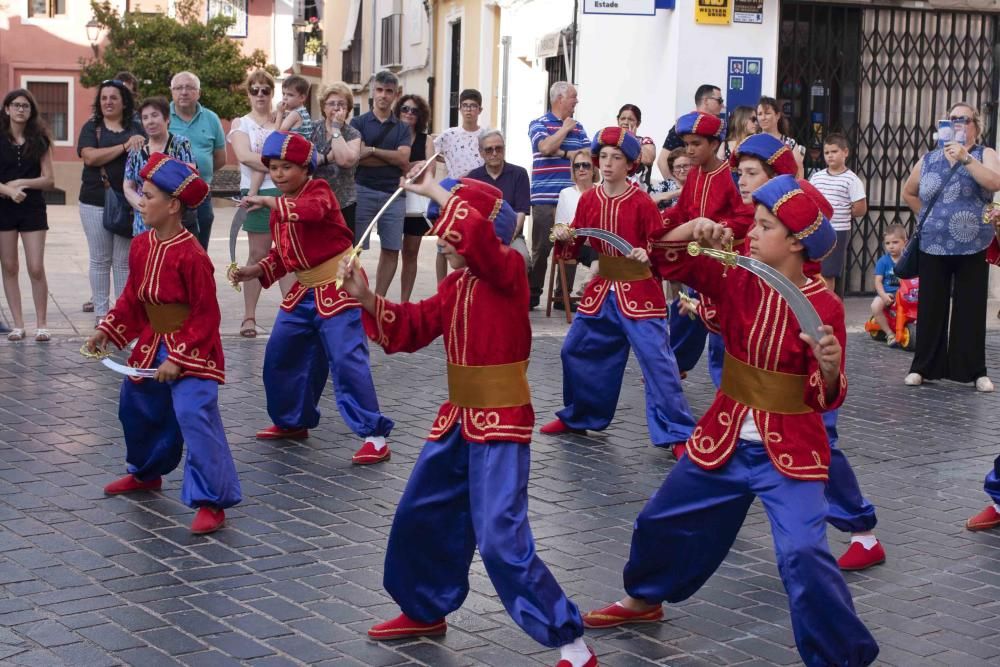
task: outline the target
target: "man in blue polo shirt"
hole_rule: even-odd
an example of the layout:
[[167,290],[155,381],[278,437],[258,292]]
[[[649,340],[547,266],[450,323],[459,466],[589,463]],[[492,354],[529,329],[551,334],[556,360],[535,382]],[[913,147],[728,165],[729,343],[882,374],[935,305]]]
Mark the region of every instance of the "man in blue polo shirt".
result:
[[497,188],[502,192],[504,200],[510,205],[517,215],[515,230],[510,247],[518,251],[525,260],[526,267],[530,267],[528,250],[523,233],[523,227],[526,217],[530,212],[530,185],[527,171],[522,167],[506,162],[505,155],[505,141],[501,130],[491,129],[481,133],[478,140],[480,154],[484,162],[483,165],[468,172],[467,177],[487,183]]
[[[391,113],[399,88],[398,77],[384,69],[375,75],[373,85],[373,110],[351,119],[351,125],[361,133],[360,159],[355,175],[357,200],[355,228],[359,234],[363,232],[377,213],[399,186],[401,177],[409,168],[410,146],[414,138],[409,128]],[[375,293],[385,296],[396,271],[402,242],[405,211],[405,199],[399,196],[377,222],[377,228],[381,249],[376,275]],[[369,245],[366,238],[365,249]]]
[[[194,74],[183,70],[172,77],[171,84],[171,96],[169,129],[172,133],[183,136],[189,139],[201,178],[210,185],[215,171],[222,168],[226,162],[226,143],[222,125],[216,113],[204,107],[199,103],[200,93],[200,79]],[[197,210],[198,224],[198,240],[202,247],[207,250],[214,219],[211,197],[207,197]]]
[[[532,237],[531,250],[532,263],[529,278],[531,294],[530,308],[536,307],[540,301],[553,243],[549,240],[560,190],[573,185],[568,152],[590,147],[590,142],[583,125],[571,118],[579,99],[574,85],[561,80],[551,86],[549,94],[551,111],[530,123],[528,131],[533,151],[531,190]],[[567,267],[567,289],[571,291],[576,267],[571,265]]]

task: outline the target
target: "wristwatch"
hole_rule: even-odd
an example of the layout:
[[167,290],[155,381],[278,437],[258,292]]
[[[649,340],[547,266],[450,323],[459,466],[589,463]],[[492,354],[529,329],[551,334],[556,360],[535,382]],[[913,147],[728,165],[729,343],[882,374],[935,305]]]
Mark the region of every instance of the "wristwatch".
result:
[[966,159],[961,162],[962,165],[965,166],[969,165],[973,160],[974,159],[972,155],[967,155]]
[[331,139],[336,139],[341,137],[342,136],[340,132],[338,131],[333,131],[330,136],[331,136]]

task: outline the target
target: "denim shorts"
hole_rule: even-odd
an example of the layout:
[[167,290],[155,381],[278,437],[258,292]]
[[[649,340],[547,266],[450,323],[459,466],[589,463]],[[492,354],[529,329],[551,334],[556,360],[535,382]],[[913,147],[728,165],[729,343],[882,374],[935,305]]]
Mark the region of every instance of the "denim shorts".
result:
[[[378,234],[382,249],[399,251],[402,245],[405,211],[405,198],[400,195],[378,221],[376,230]],[[360,235],[366,230],[372,219],[393,193],[387,193],[368,188],[358,183],[357,188],[356,225],[356,235]],[[368,249],[370,240],[366,238],[363,248]]]

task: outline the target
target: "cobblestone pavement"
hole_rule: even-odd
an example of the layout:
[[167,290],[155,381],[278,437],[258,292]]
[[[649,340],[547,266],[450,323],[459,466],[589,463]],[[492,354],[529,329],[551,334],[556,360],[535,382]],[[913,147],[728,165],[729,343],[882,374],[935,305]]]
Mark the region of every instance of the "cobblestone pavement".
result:
[[[471,594],[444,638],[379,645],[364,635],[371,622],[396,613],[381,585],[383,553],[393,510],[445,388],[440,345],[418,354],[388,357],[373,349],[374,374],[384,410],[397,421],[389,464],[352,468],[349,457],[358,444],[342,423],[329,396],[323,400],[324,420],[307,442],[255,443],[252,433],[267,422],[260,379],[264,340],[225,339],[229,383],[221,389],[221,406],[247,500],[229,513],[229,526],[212,537],[192,537],[187,530],[193,513],[179,502],[180,470],[167,477],[163,492],[106,499],[101,486],[123,472],[123,442],[116,415],[119,377],[80,359],[80,339],[59,338],[48,345],[0,344],[0,663],[15,665],[280,665],[489,665],[513,667],[556,663],[557,654],[533,643],[509,621],[478,559],[473,569]],[[963,530],[964,519],[987,504],[981,481],[1000,446],[994,421],[1000,398],[947,382],[909,389],[901,383],[910,357],[852,333],[849,346],[850,399],[841,414],[842,443],[880,514],[879,529],[890,562],[847,578],[857,607],[881,645],[881,665],[983,665],[1000,663],[1000,532],[974,534]],[[633,518],[672,465],[668,453],[648,445],[640,375],[634,360],[628,367],[618,415],[608,432],[585,437],[537,438],[532,445],[531,520],[541,555],[582,610],[618,599]],[[766,520],[755,503],[732,552],[715,577],[688,602],[667,607],[666,622],[630,629],[587,633],[604,666],[652,665],[794,664],[798,661]],[[539,422],[561,404],[558,334],[536,337],[530,374]],[[686,382],[694,409],[704,411],[710,396],[707,374],[699,367]],[[988,358],[1000,356],[1000,335],[990,334]],[[846,536],[831,530],[831,548],[839,554]]]

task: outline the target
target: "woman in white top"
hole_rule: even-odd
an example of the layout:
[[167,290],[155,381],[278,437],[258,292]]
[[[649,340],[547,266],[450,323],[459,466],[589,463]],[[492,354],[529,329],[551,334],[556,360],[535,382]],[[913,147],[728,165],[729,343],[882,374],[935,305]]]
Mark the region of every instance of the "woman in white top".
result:
[[[271,105],[276,85],[273,77],[263,69],[257,69],[250,73],[245,83],[251,108],[250,113],[233,121],[227,138],[239,162],[241,195],[245,196],[251,186],[251,176],[254,171],[264,173],[264,179],[258,194],[272,196],[280,195],[261,160],[260,155],[265,138],[278,127]],[[249,244],[248,266],[258,262],[268,254],[271,246],[271,238],[269,226],[269,209],[263,207],[245,214],[243,229],[247,232]],[[245,311],[240,327],[240,335],[249,338],[257,336],[255,312],[262,287],[257,279],[245,282],[243,290]],[[278,282],[283,294],[291,287],[291,279],[287,275]]]
[[[596,171],[594,167],[589,149],[581,149],[569,153],[568,157],[570,161],[572,179],[575,184],[560,191],[554,218],[556,224],[572,224],[578,204],[583,194],[597,185]],[[579,261],[590,269],[590,274],[595,274],[597,270],[597,253],[588,245],[584,245],[579,255]],[[563,303],[557,300],[552,304],[555,308],[562,309]],[[583,281],[584,286],[589,281]]]
[[758,103],[756,114],[758,124],[762,133],[769,134],[786,144],[791,150],[797,165],[797,171],[796,178],[803,178],[804,172],[804,161],[805,151],[803,147],[798,145],[794,139],[788,136],[789,128],[789,121],[783,114],[776,99],[762,95]]

